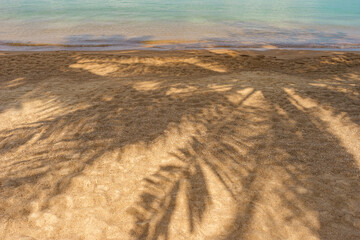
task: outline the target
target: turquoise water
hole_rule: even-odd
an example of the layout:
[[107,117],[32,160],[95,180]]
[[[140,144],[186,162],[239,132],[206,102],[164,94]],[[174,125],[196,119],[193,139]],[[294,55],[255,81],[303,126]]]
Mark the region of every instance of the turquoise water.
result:
[[[160,49],[177,48],[194,48],[221,47],[262,48],[266,45],[283,48],[339,48],[358,49],[360,45],[360,0],[177,0],[32,0],[0,0],[0,50],[31,50],[80,49],[89,50],[146,48],[151,47]],[[155,42],[158,40],[180,40],[185,41],[180,43],[168,42]],[[22,43],[31,45],[12,45],[8,43]],[[150,45],[143,41],[156,41]]]

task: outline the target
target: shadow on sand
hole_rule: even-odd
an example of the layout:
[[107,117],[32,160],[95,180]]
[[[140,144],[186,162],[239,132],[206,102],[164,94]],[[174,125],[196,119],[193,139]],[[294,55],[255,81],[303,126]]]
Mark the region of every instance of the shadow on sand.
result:
[[[170,239],[176,226],[176,213],[181,205],[186,221],[184,229],[197,235],[204,221],[225,222],[223,230],[209,239],[275,239],[287,237],[294,233],[315,239],[360,239],[359,155],[354,149],[358,141],[360,125],[359,75],[360,57],[355,54],[332,55],[283,59],[271,56],[247,55],[236,52],[188,52],[161,53],[153,57],[151,52],[124,52],[120,54],[70,53],[48,53],[0,56],[1,115],[26,109],[27,103],[41,102],[38,112],[39,119],[28,119],[14,128],[10,119],[1,120],[7,124],[0,132],[1,173],[0,177],[1,189],[0,218],[14,219],[31,213],[29,203],[42,196],[47,196],[40,208],[47,209],[47,201],[68,188],[72,180],[106,153],[140,142],[150,145],[171,126],[177,126],[184,118],[197,129],[184,146],[168,154],[178,162],[173,164],[159,164],[158,170],[143,176],[143,189],[137,200],[127,206],[134,219],[131,235],[136,239]],[[213,188],[214,182],[226,189],[229,199],[233,215],[227,218],[213,211],[222,200]],[[347,136],[347,130],[356,134]]]

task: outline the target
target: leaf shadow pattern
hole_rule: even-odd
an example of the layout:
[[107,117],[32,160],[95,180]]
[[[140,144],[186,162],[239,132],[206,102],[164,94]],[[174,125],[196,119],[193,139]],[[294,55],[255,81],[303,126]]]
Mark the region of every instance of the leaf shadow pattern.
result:
[[[164,166],[157,172],[144,180],[146,183],[145,188],[152,189],[152,193],[145,192],[141,194],[138,209],[129,210],[137,217],[136,223],[136,228],[131,231],[132,235],[138,236],[142,238],[146,237],[150,239],[156,239],[160,237],[168,238],[168,224],[170,223],[171,217],[176,205],[176,199],[179,189],[180,182],[178,175],[182,175],[182,170],[175,166]],[[140,209],[148,209],[145,215]],[[166,211],[162,211],[162,209],[167,209]]]
[[[193,232],[196,224],[201,222],[203,215],[206,209],[211,203],[211,199],[207,187],[205,177],[200,166],[195,159],[190,160],[184,157],[175,154],[173,155],[186,164],[182,166],[175,166],[169,165],[161,166],[160,169],[149,177],[143,180],[144,184],[143,188],[146,189],[141,194],[140,199],[127,211],[136,218],[135,223],[135,227],[131,231],[131,235],[139,239],[169,239],[168,232],[171,218],[176,207],[176,204],[181,185],[185,185],[187,203],[189,215],[189,226],[190,232]],[[190,153],[183,149],[183,156],[189,157]],[[198,194],[200,192],[203,194]]]
[[[171,122],[178,123],[184,114],[194,112],[195,109],[181,109],[184,102],[194,102],[199,105],[195,96],[184,99],[174,99],[171,95],[167,96],[166,92],[177,83],[170,84],[166,83],[158,89],[152,89],[148,91],[136,90],[133,85],[139,82],[143,85],[142,79],[123,78],[110,100],[104,100],[102,95],[94,94],[90,104],[86,107],[59,114],[59,116],[42,119],[10,130],[1,131],[0,142],[0,153],[20,152],[21,162],[12,156],[3,163],[6,175],[0,178],[2,186],[2,196],[10,201],[5,201],[1,208],[6,216],[13,218],[17,216],[30,213],[31,207],[22,203],[26,201],[33,201],[39,198],[39,192],[47,196],[41,207],[46,209],[51,198],[66,190],[76,176],[80,176],[86,167],[92,164],[106,153],[116,149],[120,149],[129,144],[141,141],[150,142],[163,133]],[[34,99],[46,100],[55,94],[57,102],[65,109],[77,103],[60,93],[54,92],[58,86],[53,87],[42,84],[57,75],[64,77],[67,81],[75,83],[80,88],[96,83],[95,92],[99,89],[98,82],[105,82],[111,78],[90,73],[84,70],[73,69],[69,67],[79,61],[70,53],[65,53],[49,65],[50,74],[40,70],[38,76],[27,65],[28,61],[46,64],[36,55],[30,55],[20,59],[19,72],[27,75],[27,80],[23,86],[18,86],[22,91],[10,92],[11,99],[30,101]],[[6,78],[1,78],[4,91],[8,91],[8,80],[18,76],[18,72],[12,73],[12,60],[17,58],[11,57],[7,59],[1,59],[0,64],[9,68],[4,68]],[[148,70],[146,64],[123,64],[131,66],[127,74],[146,75],[148,71],[167,71],[167,67],[158,67]],[[159,117],[169,112],[168,105],[172,106],[172,114],[165,122],[158,121]],[[14,107],[14,101],[7,100],[3,106],[3,111]],[[47,113],[52,110],[54,104],[50,102],[39,113]],[[174,67],[180,75],[183,68],[190,67],[186,64]],[[23,156],[20,149],[30,145],[27,149],[31,151]],[[129,57],[115,55],[118,59],[128,61]],[[94,55],[89,61],[93,59],[103,61]],[[20,198],[13,192],[22,193]],[[145,68],[139,73],[133,69],[141,69]],[[200,67],[194,66],[195,71],[199,71]],[[206,70],[205,75],[213,72],[210,70]],[[17,102],[16,108],[22,108]],[[161,101],[156,100],[161,95]],[[33,191],[35,185],[37,190]]]
[[[0,112],[12,109],[21,109],[21,102],[29,102],[54,96],[57,104],[62,108],[70,107],[69,111],[60,112],[59,116],[46,118],[0,132],[1,154],[11,156],[2,162],[5,173],[1,179],[2,216],[14,219],[18,216],[26,216],[32,210],[23,207],[45,195],[44,209],[50,200],[68,189],[72,180],[105,154],[142,141],[148,146],[166,131],[171,123],[177,127],[184,116],[192,116],[192,123],[201,125],[207,130],[205,135],[195,135],[188,139],[188,146],[169,152],[180,164],[160,165],[158,170],[143,179],[143,190],[130,212],[135,218],[131,236],[138,239],[153,239],[170,238],[172,218],[176,212],[178,201],[184,195],[186,199],[189,230],[195,232],[214,202],[204,168],[208,168],[235,201],[234,219],[223,236],[217,239],[238,239],[247,238],[252,229],[252,222],[259,219],[259,205],[266,210],[266,226],[273,231],[265,232],[275,240],[283,227],[295,223],[302,226],[297,232],[307,230],[321,239],[334,239],[344,236],[349,239],[356,239],[358,232],[351,224],[357,213],[352,205],[359,203],[354,194],[359,188],[358,180],[359,172],[354,159],[336,137],[328,132],[327,125],[312,114],[315,110],[307,110],[296,105],[284,88],[292,88],[299,96],[311,98],[322,106],[329,105],[335,114],[346,113],[351,121],[358,125],[358,114],[354,108],[358,102],[359,89],[355,84],[358,80],[350,75],[359,67],[360,57],[355,54],[346,54],[340,57],[321,57],[313,59],[287,60],[264,56],[232,55],[204,51],[200,54],[188,52],[181,60],[163,53],[165,57],[109,55],[105,57],[89,54],[75,56],[64,53],[51,68],[49,75],[38,67],[34,70],[24,64],[17,73],[5,68],[6,77],[0,77],[6,93],[15,89],[9,82],[24,76],[30,80],[17,87],[23,91],[16,91],[10,96],[19,102],[5,101]],[[78,97],[87,100],[88,105],[78,109],[71,108],[74,101],[49,85],[41,86],[42,82],[56,82],[56,75],[62,76],[68,81],[82,87],[93,84],[99,87]],[[268,196],[273,196],[284,205],[285,214],[273,214],[266,207],[274,204]],[[319,214],[318,225],[312,221],[305,209]],[[343,225],[337,228],[330,227],[328,214]],[[334,82],[352,92],[352,96],[332,87]],[[23,63],[40,61],[38,55],[32,55]],[[249,105],[243,103],[256,99],[263,100]],[[317,72],[324,75],[325,79],[315,79]],[[290,78],[303,73],[301,80]],[[50,102],[43,111],[50,111],[52,106]],[[326,85],[314,88],[313,83]],[[337,99],[327,99],[335,93]],[[165,122],[157,121],[166,115]],[[105,85],[108,80],[115,86]],[[251,90],[244,94],[238,94],[244,90]],[[2,66],[7,66],[10,57],[5,62]],[[30,98],[28,93],[35,89]],[[173,95],[174,90],[182,90]]]
[[[318,95],[316,89],[308,86],[314,83],[325,82],[328,87],[336,81],[332,79],[321,80],[305,77],[302,81],[277,79],[271,86],[263,84],[264,79],[239,81],[237,87],[232,87],[231,91],[253,88],[241,101],[222,107],[216,104],[207,107],[215,110],[214,115],[208,116],[210,121],[204,123],[207,130],[206,136],[192,138],[190,146],[184,149],[178,149],[183,155],[171,154],[183,162],[196,162],[198,167],[207,166],[237,202],[238,207],[232,225],[223,236],[214,239],[253,239],[247,234],[254,231],[253,220],[258,217],[258,206],[266,206],[267,197],[274,195],[277,204],[281,203],[282,211],[290,213],[268,214],[265,218],[270,231],[263,235],[263,239],[276,239],[282,230],[281,224],[290,224],[294,222],[305,227],[296,231],[307,231],[321,239],[336,239],[340,236],[346,236],[346,239],[357,239],[360,233],[351,225],[353,220],[346,220],[343,212],[353,212],[347,215],[346,219],[353,219],[355,209],[351,201],[359,203],[360,199],[353,195],[353,190],[360,187],[356,182],[360,175],[354,158],[342,144],[329,133],[327,124],[313,114],[313,110],[305,110],[295,104],[294,99],[285,88],[294,88],[298,95],[309,97],[324,106],[328,104],[334,107],[334,112],[347,112],[354,121],[358,119],[357,114],[351,106],[360,102],[358,98],[347,100],[348,96],[340,92],[336,93],[337,98],[352,103],[347,107],[343,104],[335,104],[335,98],[326,102],[326,98],[333,90],[322,89]],[[186,201],[189,215],[187,219],[190,226],[190,231],[194,231],[195,222],[201,224],[203,212],[210,207],[211,197],[208,191],[199,190],[193,194],[198,200]],[[347,221],[347,227],[338,231],[326,224],[330,214],[339,221]],[[241,106],[243,102],[260,92],[264,101],[255,107]],[[147,229],[149,235],[132,232],[135,239],[160,239],[159,235],[154,235],[152,230]],[[209,184],[201,171],[195,171],[199,176],[197,182],[205,187]],[[344,202],[335,206],[333,200],[325,200],[326,195],[341,198]],[[268,185],[277,177],[282,178],[278,186],[270,190]],[[319,224],[313,220],[310,211],[320,212]],[[159,223],[149,217],[144,221],[155,226]],[[176,210],[164,208],[159,212],[168,211],[173,216]],[[142,207],[142,199],[135,204],[135,209]],[[193,189],[189,183],[184,191],[189,193]],[[345,192],[354,198],[348,202],[345,198]],[[169,234],[170,220],[166,225],[166,238]],[[206,120],[206,116],[196,116],[197,121]],[[246,128],[251,132],[253,128],[255,134],[246,135]],[[226,102],[225,98],[218,97],[218,103]],[[325,188],[328,180],[334,189]],[[347,187],[339,186],[338,182],[346,182]],[[135,215],[136,221],[140,221],[145,214],[140,217]],[[188,180],[185,174],[178,177]],[[344,196],[339,196],[338,191],[342,191]],[[359,81],[351,78],[347,82]],[[358,92],[354,85],[351,89]],[[174,178],[176,183],[182,180]],[[140,209],[146,213],[149,209]],[[345,74],[340,79],[347,79]],[[193,199],[187,195],[186,200]],[[143,191],[151,191],[151,187]],[[225,116],[231,116],[228,121]],[[160,197],[153,200],[160,201]],[[172,196],[169,190],[168,197]],[[177,198],[182,197],[177,193]],[[246,148],[246,153],[242,154]]]

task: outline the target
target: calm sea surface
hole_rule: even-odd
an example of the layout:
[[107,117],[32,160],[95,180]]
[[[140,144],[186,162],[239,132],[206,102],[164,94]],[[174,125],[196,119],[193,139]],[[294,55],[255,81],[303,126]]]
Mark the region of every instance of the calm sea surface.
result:
[[360,49],[360,0],[176,0],[0,0],[0,50],[53,50],[66,49],[77,50],[81,49],[86,50],[139,49],[152,47],[158,49],[222,47],[245,48],[329,48]]

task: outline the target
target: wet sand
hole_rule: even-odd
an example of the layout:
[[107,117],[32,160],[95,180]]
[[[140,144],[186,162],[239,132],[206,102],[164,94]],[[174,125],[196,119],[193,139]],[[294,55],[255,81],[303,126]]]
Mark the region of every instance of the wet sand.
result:
[[360,239],[360,53],[290,51],[273,50],[264,52],[221,50],[203,51],[160,51],[0,53],[0,239],[12,240],[47,239],[173,239],[177,240],[280,239],[335,239]]

